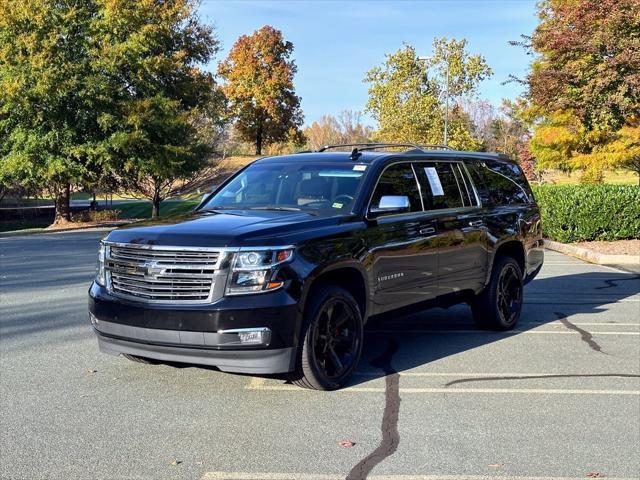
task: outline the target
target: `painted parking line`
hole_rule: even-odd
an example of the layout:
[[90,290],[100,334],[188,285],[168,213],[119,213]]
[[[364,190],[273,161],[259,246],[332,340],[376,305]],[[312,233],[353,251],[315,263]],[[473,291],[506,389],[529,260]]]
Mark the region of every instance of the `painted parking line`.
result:
[[[523,378],[554,378],[559,375],[574,376],[585,376],[598,375],[590,373],[586,374],[572,373],[517,373],[513,372],[503,373],[496,373],[442,372],[416,372],[408,371],[406,372],[397,372],[402,377],[418,377],[441,378],[453,378],[457,377],[466,378],[485,378],[489,379],[494,378],[514,377]],[[377,371],[357,371],[353,375],[366,376],[373,376],[378,377],[382,375],[378,369]],[[640,378],[640,373],[636,374],[600,374],[615,378],[615,377],[624,378],[630,375],[638,375]]]
[[[436,388],[411,387],[400,387],[398,391],[402,394],[525,394],[530,395],[534,394],[551,395],[598,395],[619,396],[623,395],[640,396],[640,390],[589,389],[555,389],[531,388],[527,389],[517,388]],[[259,378],[253,378],[245,388],[246,390],[267,391],[281,391],[308,392],[308,390],[289,384],[267,384],[265,379]],[[363,387],[355,386],[336,390],[332,393],[385,393],[385,387]]]
[[[494,331],[472,330],[437,330],[419,329],[413,330],[392,329],[388,330],[367,330],[366,333],[375,334],[382,334],[386,335],[391,334],[464,334],[491,335],[515,335],[526,334],[565,335],[578,335],[581,333],[569,330],[570,331],[533,330],[513,330],[502,332]],[[637,336],[640,336],[640,332],[595,331],[590,333],[597,336],[604,335]]]
[[[324,474],[302,473],[248,472],[214,472],[206,472],[201,478],[201,480],[344,480],[345,474]],[[366,477],[370,480],[582,480],[586,477],[548,477],[542,476],[468,475],[370,475]],[[607,476],[607,480],[635,480],[630,477],[612,477]]]

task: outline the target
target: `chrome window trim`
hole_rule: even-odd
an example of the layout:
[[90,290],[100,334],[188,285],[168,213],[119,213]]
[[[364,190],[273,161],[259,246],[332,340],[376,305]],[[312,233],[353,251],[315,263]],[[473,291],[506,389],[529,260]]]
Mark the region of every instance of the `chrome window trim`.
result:
[[473,202],[473,199],[470,192],[465,178],[465,174],[463,172],[460,164],[457,164],[456,166],[460,177],[464,186],[467,196],[467,198],[470,203],[470,206],[475,206],[470,202]]
[[474,195],[476,199],[476,204],[478,207],[482,207],[483,205],[472,177],[470,174],[466,164],[463,160],[462,163],[462,167],[464,170],[466,174],[466,178],[469,183],[471,186],[474,193]]
[[[464,207],[465,203],[464,199],[460,185],[458,177],[458,174],[456,174],[456,170],[452,161],[451,163],[451,172],[453,173],[456,184],[457,185],[460,198],[462,206]],[[458,207],[453,207],[456,208],[460,208]]]
[[426,211],[424,202],[424,198],[422,194],[422,190],[421,187],[415,167],[415,165],[413,162],[410,164],[413,172],[417,187],[420,197],[422,209],[422,211]]

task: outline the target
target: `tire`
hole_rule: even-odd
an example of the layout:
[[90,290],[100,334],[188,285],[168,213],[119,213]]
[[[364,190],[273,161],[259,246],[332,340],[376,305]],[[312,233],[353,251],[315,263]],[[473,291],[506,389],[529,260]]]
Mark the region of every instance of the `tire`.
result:
[[499,256],[494,263],[489,283],[482,292],[475,298],[471,304],[472,311],[475,323],[482,328],[501,331],[512,329],[517,323],[521,313],[523,301],[523,282],[521,269],[514,258],[507,256]]
[[159,363],[159,362],[152,359],[137,356],[129,354],[124,354],[123,352],[122,356],[129,360],[137,363],[148,364],[152,364],[154,365]]
[[344,386],[356,367],[362,353],[363,333],[363,322],[361,313],[356,301],[348,291],[336,286],[323,285],[313,291],[309,296],[310,300],[304,311],[303,324],[295,370],[289,374],[289,380],[297,386],[318,390],[335,390]]

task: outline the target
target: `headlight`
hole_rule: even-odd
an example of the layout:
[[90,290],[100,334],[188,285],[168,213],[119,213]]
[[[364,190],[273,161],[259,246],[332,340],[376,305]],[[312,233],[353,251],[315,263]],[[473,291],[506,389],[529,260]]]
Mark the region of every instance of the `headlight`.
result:
[[104,287],[106,283],[105,270],[106,247],[101,241],[98,255],[97,262],[96,275],[95,279],[96,283]]
[[275,290],[283,285],[283,281],[272,281],[276,266],[291,260],[293,256],[293,249],[288,248],[286,249],[264,249],[248,251],[240,251],[235,254],[229,274],[226,291],[226,295],[234,295],[254,293]]

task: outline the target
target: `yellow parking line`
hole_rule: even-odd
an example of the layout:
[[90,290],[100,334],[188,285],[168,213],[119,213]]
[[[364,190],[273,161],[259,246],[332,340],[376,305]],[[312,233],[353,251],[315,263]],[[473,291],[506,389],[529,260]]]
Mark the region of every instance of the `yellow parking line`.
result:
[[[248,472],[207,472],[201,478],[201,480],[344,480],[345,474],[324,474],[302,473]],[[467,475],[371,475],[367,477],[370,480],[499,480],[503,480],[507,479],[514,480],[577,480],[585,478],[583,477],[555,477],[533,476],[515,476]],[[634,480],[631,478],[611,477],[607,477],[608,480]]]

